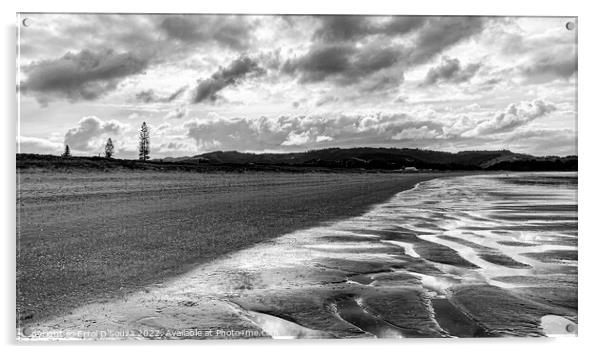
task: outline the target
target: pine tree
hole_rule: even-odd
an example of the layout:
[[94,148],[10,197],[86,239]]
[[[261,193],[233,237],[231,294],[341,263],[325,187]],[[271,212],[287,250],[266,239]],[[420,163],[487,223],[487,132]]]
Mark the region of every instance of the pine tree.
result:
[[62,157],[71,157],[70,150],[69,146],[67,145],[65,145],[65,150],[63,154],[62,153]]
[[150,146],[149,137],[149,133],[148,128],[145,122],[143,122],[140,132],[139,153],[139,159],[143,161],[145,161],[149,159]]
[[114,151],[114,147],[111,138],[108,138],[107,142],[105,146],[105,157],[110,159],[111,158],[112,158]]

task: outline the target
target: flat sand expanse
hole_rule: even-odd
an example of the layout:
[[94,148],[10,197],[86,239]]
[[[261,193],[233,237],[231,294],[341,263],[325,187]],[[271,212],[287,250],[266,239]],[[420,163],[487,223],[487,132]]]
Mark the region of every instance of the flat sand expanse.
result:
[[82,172],[65,173],[47,172],[20,172],[17,179],[17,318],[20,324],[39,321],[52,316],[66,314],[80,305],[119,298],[183,273],[195,266],[263,241],[300,229],[316,226],[326,221],[342,219],[362,214],[373,204],[383,202],[398,192],[412,187],[418,182],[438,177],[443,174],[346,174],[228,173]]

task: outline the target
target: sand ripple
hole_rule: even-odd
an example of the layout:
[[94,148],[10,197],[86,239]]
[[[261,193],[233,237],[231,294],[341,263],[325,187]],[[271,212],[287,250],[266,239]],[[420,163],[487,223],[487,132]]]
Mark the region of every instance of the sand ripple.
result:
[[[411,190],[400,193],[362,216],[292,233],[201,266],[182,276],[119,301],[85,306],[66,316],[31,326],[40,330],[102,330],[118,334],[109,338],[149,338],[152,332],[160,338],[207,338],[214,339],[260,337],[295,338],[525,336],[554,335],[555,331],[577,321],[577,239],[576,174],[555,174],[493,175],[443,178],[421,183]],[[195,335],[181,336],[172,334],[191,328],[198,330]],[[204,331],[211,335],[199,336],[198,331]],[[69,338],[83,338],[72,333]]]

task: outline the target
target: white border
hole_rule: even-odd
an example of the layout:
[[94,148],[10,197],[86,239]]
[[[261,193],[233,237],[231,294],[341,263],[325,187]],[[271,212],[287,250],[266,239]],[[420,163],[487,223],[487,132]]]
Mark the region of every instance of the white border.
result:
[[[259,0],[245,1],[223,0],[211,2],[171,0],[164,2],[126,2],[122,0],[105,0],[98,2],[63,0],[42,1],[21,0],[2,3],[2,63],[3,75],[2,94],[4,147],[2,155],[2,223],[4,227],[3,240],[3,279],[1,327],[4,349],[10,351],[77,353],[83,351],[100,352],[119,350],[141,350],[152,353],[163,353],[173,345],[177,351],[206,352],[272,352],[303,353],[310,350],[357,352],[389,351],[419,353],[431,352],[446,353],[486,352],[487,354],[517,352],[567,353],[589,351],[601,345],[597,342],[600,307],[598,302],[602,246],[598,212],[600,208],[600,181],[602,177],[601,119],[600,58],[600,10],[595,1],[536,1],[514,0],[488,1],[438,1],[422,0],[418,1],[352,0],[343,1],[309,0],[294,2]],[[580,160],[579,181],[579,264],[580,285],[579,338],[548,339],[460,340],[404,340],[400,342],[384,341],[323,341],[253,342],[235,341],[216,343],[190,343],[158,342],[144,343],[144,348],[132,348],[137,343],[95,345],[82,348],[80,344],[28,345],[14,345],[15,327],[14,317],[15,283],[15,143],[16,121],[15,78],[16,12],[63,12],[138,12],[237,13],[285,13],[294,14],[317,13],[394,14],[568,16],[578,16],[579,34],[579,155]]]

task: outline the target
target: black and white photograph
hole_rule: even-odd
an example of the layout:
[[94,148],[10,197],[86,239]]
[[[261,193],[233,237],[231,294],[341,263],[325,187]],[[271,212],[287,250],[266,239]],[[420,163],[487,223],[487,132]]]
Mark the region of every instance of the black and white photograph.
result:
[[354,14],[120,13],[18,12],[16,18],[16,146],[16,338],[17,342],[172,340],[226,341],[283,339],[348,340],[425,338],[578,337],[578,174],[577,75],[579,20],[573,13],[557,16]]

